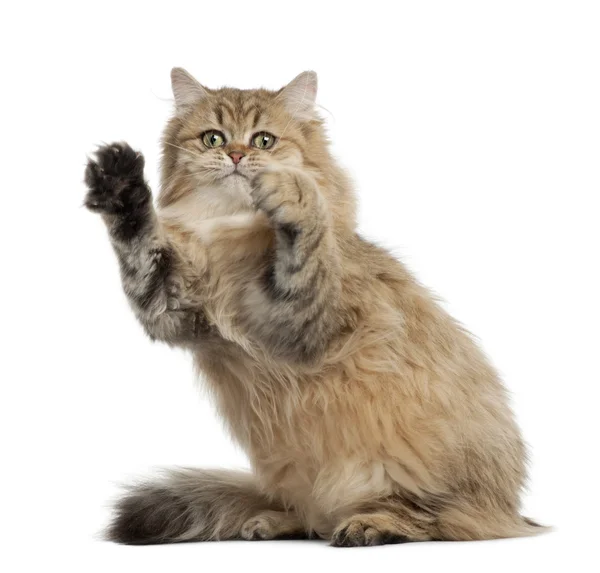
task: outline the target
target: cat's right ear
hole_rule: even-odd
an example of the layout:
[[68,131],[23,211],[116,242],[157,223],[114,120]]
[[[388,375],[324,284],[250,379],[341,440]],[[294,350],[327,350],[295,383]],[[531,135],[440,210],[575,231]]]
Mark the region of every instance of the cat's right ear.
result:
[[177,114],[184,113],[204,98],[207,94],[207,90],[190,74],[185,69],[176,67],[171,70],[171,78],[172,90],[174,96]]

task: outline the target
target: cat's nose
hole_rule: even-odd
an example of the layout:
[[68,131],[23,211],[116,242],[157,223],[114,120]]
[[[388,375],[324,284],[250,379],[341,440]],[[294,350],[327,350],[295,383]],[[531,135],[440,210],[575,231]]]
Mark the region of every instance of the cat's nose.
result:
[[234,164],[238,164],[245,155],[245,154],[239,151],[233,151],[228,154],[232,160]]

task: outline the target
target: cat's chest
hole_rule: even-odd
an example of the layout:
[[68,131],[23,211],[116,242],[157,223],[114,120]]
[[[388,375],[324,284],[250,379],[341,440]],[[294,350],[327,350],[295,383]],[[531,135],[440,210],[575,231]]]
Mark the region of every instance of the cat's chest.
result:
[[246,180],[237,177],[235,183],[208,186],[195,189],[169,204],[160,208],[159,215],[170,220],[178,221],[181,225],[192,228],[199,222],[229,215],[254,212],[250,190]]

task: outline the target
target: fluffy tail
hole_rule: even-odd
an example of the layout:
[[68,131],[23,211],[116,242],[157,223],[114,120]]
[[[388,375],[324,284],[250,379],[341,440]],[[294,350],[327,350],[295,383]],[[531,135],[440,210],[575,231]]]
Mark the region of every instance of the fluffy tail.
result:
[[129,486],[126,494],[115,504],[115,515],[106,532],[107,539],[124,544],[151,544],[238,538],[244,522],[262,510],[283,509],[260,492],[251,473],[215,470],[180,469],[171,471],[160,481]]

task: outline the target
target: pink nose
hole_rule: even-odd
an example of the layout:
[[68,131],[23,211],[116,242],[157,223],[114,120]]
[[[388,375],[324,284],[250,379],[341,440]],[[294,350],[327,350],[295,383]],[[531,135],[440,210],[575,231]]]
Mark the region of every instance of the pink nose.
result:
[[233,163],[237,165],[245,155],[244,153],[237,151],[233,151],[229,153],[230,158],[232,159]]

